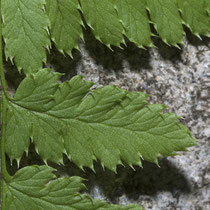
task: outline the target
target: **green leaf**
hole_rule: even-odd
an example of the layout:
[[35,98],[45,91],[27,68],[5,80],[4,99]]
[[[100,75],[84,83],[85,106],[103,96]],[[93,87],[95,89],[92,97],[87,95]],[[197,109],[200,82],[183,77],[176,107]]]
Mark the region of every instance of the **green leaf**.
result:
[[7,58],[9,57],[12,61],[13,57],[19,70],[23,69],[25,74],[28,74],[36,71],[42,68],[42,62],[46,62],[46,57],[45,48],[49,48],[50,42],[47,32],[47,28],[49,23],[48,19],[44,11],[44,5],[45,1],[43,0],[30,1],[26,0],[2,0],[2,7],[3,29],[3,35],[5,43],[5,53]]
[[[188,26],[194,34],[198,36],[203,35],[209,36],[210,26],[210,5],[209,0],[140,0],[66,0],[38,0],[34,1],[24,0],[2,0],[3,37],[5,42],[5,54],[7,59],[14,61],[19,70],[23,69],[24,73],[28,74],[36,72],[43,68],[43,62],[46,62],[46,48],[50,47],[50,36],[57,49],[62,53],[66,53],[71,56],[72,50],[74,48],[78,49],[78,39],[83,37],[81,25],[84,25],[78,9],[83,13],[85,22],[91,27],[96,38],[111,49],[111,45],[121,47],[121,44],[125,44],[124,35],[139,47],[149,46],[153,46],[151,39],[152,33],[150,29],[149,23],[153,23],[156,30],[162,40],[166,43],[177,47],[177,43],[183,43],[182,37],[184,33],[182,23]],[[49,38],[47,31],[51,32]],[[150,12],[148,16],[146,9]]]
[[56,178],[56,176],[52,173],[54,169],[46,166],[30,166],[19,170],[6,185],[6,208],[4,209],[11,210],[76,210],[103,210],[107,209],[112,210],[142,210],[142,208],[138,205],[121,206],[115,205],[111,205],[103,201],[95,200],[91,199],[88,195],[78,193],[86,187],[82,183],[82,178],[74,176],[70,178],[68,177]]
[[205,7],[209,15],[210,18],[210,1],[209,0],[205,0]]
[[93,29],[93,32],[96,38],[103,43],[110,47],[110,45],[120,46],[121,43],[124,43],[124,39],[122,33],[123,35],[124,31],[123,27],[118,18],[117,12],[115,8],[114,9],[115,4],[115,0],[81,0],[82,10],[83,13],[86,21],[89,26]]
[[146,10],[146,4],[145,0],[140,0],[142,1],[136,0],[117,0],[116,3],[118,13],[119,17],[122,22],[125,29],[125,33],[129,40],[133,42],[138,46],[140,47],[147,46],[152,46],[151,38],[150,37],[151,33],[150,30],[149,21]]
[[175,45],[182,42],[183,30],[182,25],[182,21],[177,7],[175,3],[175,0],[147,0],[147,6],[150,13],[151,19],[154,25],[154,26],[161,38],[165,43]]
[[209,0],[208,1],[202,0],[196,1],[198,0],[178,0],[178,5],[181,11],[184,22],[191,30],[193,33],[199,37],[199,35],[208,35],[208,34],[210,31],[210,19],[205,9],[207,8],[208,12],[209,10]]
[[171,113],[161,114],[165,107],[162,105],[151,105],[146,101],[147,95],[140,92],[131,92],[112,86],[107,86],[93,91],[89,90],[94,83],[82,80],[81,76],[76,76],[72,80],[60,84],[55,81],[59,78],[59,74],[51,72],[45,69],[40,71],[25,78],[18,88],[13,101],[9,101],[8,109],[9,115],[7,120],[6,139],[6,151],[11,159],[20,159],[24,151],[27,151],[29,138],[34,142],[37,151],[44,161],[50,160],[58,163],[62,163],[62,153],[66,153],[80,168],[87,166],[93,169],[93,160],[97,158],[101,161],[102,165],[114,171],[116,170],[116,165],[121,164],[121,160],[126,161],[130,166],[134,165],[141,165],[140,157],[146,160],[157,163],[158,156],[163,155],[175,155],[176,151],[185,150],[187,147],[195,145],[194,139],[187,128],[178,122],[179,117]]
[[50,21],[50,30],[51,38],[54,42],[58,50],[63,53],[63,51],[70,55],[71,57],[71,52],[73,48],[78,48],[78,41],[79,37],[82,37],[82,27],[81,29],[82,21],[78,10],[79,8],[79,4],[78,0],[64,0],[60,1],[56,0],[46,0],[46,11]]

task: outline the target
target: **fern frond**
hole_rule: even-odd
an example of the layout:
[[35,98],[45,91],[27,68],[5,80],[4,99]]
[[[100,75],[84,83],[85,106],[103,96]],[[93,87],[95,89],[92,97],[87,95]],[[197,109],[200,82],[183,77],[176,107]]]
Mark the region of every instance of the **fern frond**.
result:
[[29,166],[19,170],[12,178],[8,183],[5,183],[7,191],[5,196],[6,202],[5,209],[10,210],[64,210],[85,210],[83,209],[92,210],[142,210],[142,207],[138,205],[130,205],[126,206],[112,205],[100,200],[94,200],[89,196],[84,194],[80,194],[80,191],[86,187],[82,183],[82,178],[74,176],[75,177],[65,177],[57,178],[53,173],[54,169],[46,166]]
[[83,36],[82,35],[82,30],[81,25],[83,24],[79,13],[79,2],[76,0],[65,0],[61,1],[53,0],[46,0],[46,12],[49,18],[50,22],[50,30],[51,38],[55,44],[56,48],[62,53],[66,53],[71,56],[72,56],[71,52],[73,48],[78,48],[78,38]]
[[42,62],[46,62],[46,57],[45,48],[49,48],[50,44],[50,40],[47,33],[49,24],[48,18],[44,10],[45,1],[43,0],[30,1],[26,0],[2,0],[2,8],[3,30],[3,35],[5,43],[5,52],[6,58],[10,58],[13,63],[13,58],[19,70],[23,69],[25,74],[31,73],[41,69],[42,67]]
[[121,47],[120,46],[120,44],[124,42],[123,33],[125,33],[123,27],[123,26],[119,20],[117,12],[115,8],[115,0],[104,0],[100,1],[96,0],[81,0],[82,10],[83,13],[87,24],[93,29],[93,32],[96,38],[110,48],[112,44],[113,45]]
[[182,42],[183,33],[184,33],[182,26],[182,22],[178,9],[174,0],[147,0],[147,6],[151,17],[152,23],[153,23],[156,30],[160,36],[163,41],[168,44],[175,45]]
[[199,35],[208,35],[210,31],[210,16],[208,16],[206,11],[205,9],[206,7],[209,12],[209,0],[198,0],[200,1],[192,0],[177,0],[178,2],[178,7],[180,8],[182,17],[183,20],[185,25],[192,31],[192,33],[199,37],[201,36]]
[[141,48],[144,46],[152,46],[152,42],[150,37],[151,35],[148,16],[147,15],[146,6],[146,1],[144,0],[141,1],[137,0],[131,0],[133,1],[127,0],[118,0],[117,2],[116,0],[116,5],[119,18],[123,25],[125,29],[125,34],[129,39],[131,41]]
[[63,163],[62,154],[64,153],[71,159],[81,168],[85,166],[89,167],[93,169],[93,160],[99,159],[103,165],[115,172],[117,164],[122,164],[121,160],[126,161],[132,168],[132,165],[141,165],[140,158],[157,163],[157,158],[162,155],[165,156],[176,154],[176,151],[185,150],[186,147],[193,146],[195,142],[188,129],[183,125],[178,122],[178,116],[171,113],[161,114],[165,107],[162,105],[154,105],[148,104],[146,94],[139,92],[131,92],[112,86],[107,86],[93,91],[89,90],[94,83],[82,80],[81,76],[77,76],[68,82],[60,84],[56,82],[60,75],[45,69],[40,71],[25,78],[17,90],[14,100],[9,101],[6,137],[6,151],[10,158],[20,160],[24,151],[28,151],[29,138],[31,138],[37,151],[45,162],[49,160],[53,161],[57,163]]
[[[210,28],[210,5],[209,0],[140,0],[64,0],[60,1],[54,0],[40,0],[36,1],[22,0],[2,0],[2,16],[4,24],[3,30],[3,34],[5,42],[5,50],[6,56],[12,60],[14,59],[16,64],[19,69],[23,69],[25,74],[31,73],[42,68],[42,61],[46,62],[45,48],[48,48],[50,44],[50,38],[61,53],[66,53],[70,55],[73,48],[78,48],[78,39],[83,38],[82,29],[83,22],[79,10],[83,13],[84,19],[91,29],[96,38],[110,48],[113,46],[123,47],[121,44],[125,44],[124,35],[139,47],[149,46],[153,46],[151,39],[152,34],[149,23],[153,24],[157,32],[162,40],[169,45],[173,45],[178,47],[177,43],[182,43],[182,37],[184,33],[182,24],[185,24],[199,39],[201,35],[209,36]],[[48,36],[46,31],[49,27],[50,34]]]

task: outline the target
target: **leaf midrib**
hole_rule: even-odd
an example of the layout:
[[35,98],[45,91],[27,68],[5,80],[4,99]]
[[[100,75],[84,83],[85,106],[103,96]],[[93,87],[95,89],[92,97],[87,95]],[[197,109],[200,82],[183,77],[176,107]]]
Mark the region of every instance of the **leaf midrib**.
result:
[[[22,105],[17,104],[15,101],[10,101],[10,105],[13,106],[17,106],[15,107],[21,108],[29,112],[31,112],[35,115],[46,115],[52,118],[56,118],[56,119],[65,123],[65,125],[67,120],[78,121],[82,123],[89,124],[89,125],[94,124],[100,124],[104,126],[113,128],[122,129],[126,130],[135,134],[136,132],[143,133],[149,133],[150,135],[157,136],[161,135],[160,136],[164,137],[164,135],[158,134],[153,134],[149,132],[150,129],[144,131],[132,130],[131,130],[127,128],[114,125],[110,125],[100,122],[88,122],[84,120],[76,118],[66,118],[60,117],[50,114],[45,111],[41,112],[34,110],[29,109],[25,107]],[[176,124],[179,122],[173,122],[171,124]],[[158,112],[157,115],[156,117],[158,117]],[[167,134],[170,133],[169,131]],[[161,122],[162,121],[158,122],[161,123]],[[149,120],[151,120],[150,118]],[[163,125],[162,127],[164,127]],[[173,130],[172,132],[174,132]]]

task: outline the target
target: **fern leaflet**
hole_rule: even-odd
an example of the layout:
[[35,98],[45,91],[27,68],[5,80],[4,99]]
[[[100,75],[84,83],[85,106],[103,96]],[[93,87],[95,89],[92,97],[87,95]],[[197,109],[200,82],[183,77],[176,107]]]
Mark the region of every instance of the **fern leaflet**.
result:
[[[83,22],[79,10],[83,13],[84,20],[92,29],[92,31],[97,39],[109,47],[114,46],[122,47],[125,44],[124,37],[125,36],[139,47],[149,46],[153,46],[151,39],[152,34],[149,23],[153,24],[161,39],[167,44],[177,46],[178,43],[182,43],[182,37],[184,33],[182,24],[185,24],[195,35],[199,37],[203,35],[209,36],[210,28],[210,19],[209,12],[210,5],[209,0],[143,0],[139,1],[135,0],[67,0],[60,1],[56,0],[40,0],[36,1],[20,0],[2,0],[2,17],[4,22],[3,35],[5,42],[5,55],[15,62],[19,69],[23,69],[25,74],[31,73],[42,69],[42,61],[46,62],[45,48],[50,48],[50,38],[61,53],[66,53],[71,56],[71,52],[73,48],[78,48],[78,39],[83,37],[82,30]],[[49,36],[46,34],[49,29]]]
[[25,78],[19,87],[13,100],[9,102],[9,110],[7,124],[7,132],[6,151],[11,159],[15,159],[20,160],[23,152],[28,150],[29,138],[31,138],[38,152],[44,161],[50,160],[58,163],[62,163],[62,153],[64,153],[80,167],[87,166],[93,169],[93,160],[99,159],[103,165],[115,172],[117,164],[122,164],[121,160],[126,161],[130,166],[134,165],[141,165],[140,157],[146,160],[157,163],[157,157],[161,155],[174,155],[176,151],[183,150],[187,147],[194,146],[195,142],[188,129],[178,122],[178,116],[171,113],[161,114],[165,107],[162,105],[151,105],[146,101],[147,95],[140,92],[131,92],[112,86],[108,86],[92,91],[89,90],[94,83],[82,80],[81,76],[74,77],[71,81],[60,84],[56,82],[60,75],[45,69],[35,74],[32,74]]
[[82,184],[82,178],[78,177],[65,177],[57,178],[52,172],[55,170],[46,166],[28,166],[18,171],[6,185],[7,189],[6,198],[6,203],[5,205],[7,210],[61,210],[82,210],[86,209],[91,210],[106,210],[104,209],[113,210],[142,210],[142,208],[138,205],[118,206],[120,205],[111,205],[103,201],[96,200],[92,200],[88,195],[81,194],[78,192],[86,187]]

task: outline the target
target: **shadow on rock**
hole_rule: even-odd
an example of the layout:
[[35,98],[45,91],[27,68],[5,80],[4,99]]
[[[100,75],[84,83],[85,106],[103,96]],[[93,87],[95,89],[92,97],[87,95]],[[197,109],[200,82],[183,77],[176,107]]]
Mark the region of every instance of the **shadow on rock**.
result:
[[149,51],[145,49],[141,49],[137,47],[132,43],[127,40],[126,41],[126,46],[123,45],[121,46],[123,49],[113,46],[111,46],[112,50],[108,48],[108,47],[97,40],[92,33],[88,27],[87,26],[87,30],[84,30],[84,34],[85,46],[88,51],[89,55],[96,61],[96,64],[101,65],[106,69],[111,69],[118,70],[122,69],[123,65],[122,67],[123,60],[127,60],[132,69],[146,69],[151,70],[150,62],[150,58]]
[[53,46],[51,50],[50,49],[50,54],[48,51],[47,57],[47,61],[48,61],[46,65],[47,68],[51,68],[58,72],[66,74],[60,79],[63,81],[69,79],[74,76],[76,75],[76,68],[77,64],[81,57],[81,55],[79,51],[75,49],[72,52],[72,59],[69,55],[65,54],[64,55],[61,53]]
[[6,70],[5,73],[5,77],[8,84],[9,89],[14,89],[15,91],[21,82],[25,77],[25,76],[22,70],[20,71],[22,72],[19,72],[16,66],[12,64],[10,60],[7,60],[7,62],[4,58],[4,69]]
[[178,47],[173,46],[169,45],[168,45],[161,40],[160,38],[156,37],[155,37],[152,39],[155,46],[156,46],[159,53],[164,60],[167,60],[175,64],[176,63],[182,60],[182,54],[183,50],[182,49],[182,45],[177,45]]
[[[96,185],[100,188],[103,195],[114,203],[118,202],[119,197],[125,194],[131,199],[136,200],[142,195],[156,195],[160,191],[169,191],[175,196],[180,193],[187,194],[191,192],[189,180],[181,173],[179,169],[168,160],[166,159],[161,159],[159,162],[160,168],[155,165],[155,164],[144,161],[143,164],[143,168],[135,166],[135,171],[129,167],[118,166],[116,174],[108,169],[103,169],[99,161],[94,163],[95,173],[90,169],[85,167],[83,171],[80,169],[64,155],[64,165],[59,165],[48,161],[49,166],[54,167],[57,171],[55,172],[58,177],[63,176],[81,176],[86,180],[85,183],[90,193]],[[44,163],[40,157],[35,151],[33,143],[32,145],[31,143],[28,158],[24,153],[24,155],[20,162],[20,168],[30,165],[43,165]],[[9,159],[7,159],[8,172],[12,175],[18,170],[16,161],[13,161],[12,167],[9,163]]]
[[186,177],[182,174],[180,170],[167,159],[163,159],[159,161],[160,168],[155,165],[155,164],[144,161],[143,164],[143,168],[137,167],[135,165],[135,171],[129,167],[118,166],[117,170],[117,174],[107,169],[103,170],[99,162],[95,163],[95,174],[90,168],[85,168],[85,173],[81,170],[75,165],[70,161],[65,158],[65,166],[53,166],[57,168],[59,173],[71,176],[81,176],[87,180],[85,183],[89,190],[90,193],[94,187],[94,186],[98,185],[104,195],[114,203],[117,203],[118,198],[124,194],[126,194],[130,199],[137,200],[139,196],[144,195],[156,195],[160,191],[169,191],[175,196],[180,193],[187,194],[191,192],[190,184]]
[[129,171],[126,175],[125,180],[122,184],[122,187],[127,195],[132,198],[135,199],[137,198],[136,195],[137,194],[155,195],[158,191],[168,191],[172,193],[173,194],[179,191],[179,193],[190,193],[191,190],[189,180],[183,175],[179,169],[168,160],[167,159],[163,159],[159,161],[160,168],[153,164],[148,162],[144,162],[143,167],[143,168],[136,167],[136,171],[133,171],[129,170]]
[[205,36],[200,36],[200,38],[195,35],[185,26],[184,28],[188,42],[192,45],[196,47],[201,46],[209,46],[210,48],[209,43],[210,45],[210,38]]

